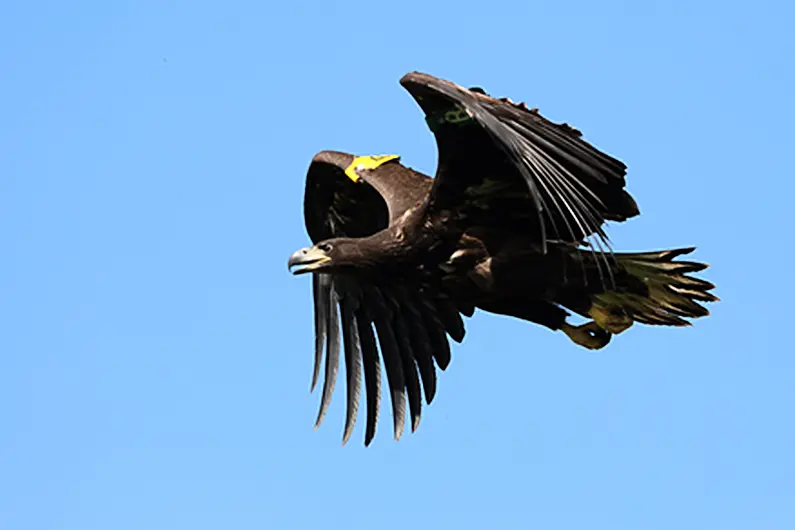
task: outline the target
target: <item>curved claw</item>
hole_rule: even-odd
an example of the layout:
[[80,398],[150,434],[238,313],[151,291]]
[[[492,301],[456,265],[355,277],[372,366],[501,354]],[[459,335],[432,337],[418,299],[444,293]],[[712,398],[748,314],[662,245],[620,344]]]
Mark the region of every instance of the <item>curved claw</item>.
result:
[[561,330],[575,343],[579,345],[592,350],[601,349],[609,343],[612,337],[612,334],[599,326],[594,320],[578,326],[576,326],[566,323],[562,326]]

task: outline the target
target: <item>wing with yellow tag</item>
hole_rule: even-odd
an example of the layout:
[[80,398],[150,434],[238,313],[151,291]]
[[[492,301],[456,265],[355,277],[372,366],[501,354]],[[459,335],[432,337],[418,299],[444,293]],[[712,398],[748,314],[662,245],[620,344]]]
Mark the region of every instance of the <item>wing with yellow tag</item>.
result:
[[[393,414],[393,428],[396,439],[401,436],[408,415],[412,431],[420,422],[423,394],[427,403],[432,401],[436,392],[436,366],[444,370],[450,362],[449,336],[459,342],[464,338],[464,326],[457,308],[447,296],[432,287],[420,284],[408,286],[389,278],[385,281],[352,275],[313,274],[315,330],[315,350],[312,389],[320,382],[323,367],[321,400],[316,425],[321,423],[330,405],[342,359],[346,385],[346,416],[343,441],[348,441],[354,427],[363,383],[366,406],[365,444],[369,445],[375,434],[381,395],[381,367],[383,363]],[[433,180],[400,164],[397,155],[360,156],[334,151],[323,151],[314,157],[307,174],[304,202],[306,228],[313,243],[342,238],[362,238],[383,230],[426,197]]]

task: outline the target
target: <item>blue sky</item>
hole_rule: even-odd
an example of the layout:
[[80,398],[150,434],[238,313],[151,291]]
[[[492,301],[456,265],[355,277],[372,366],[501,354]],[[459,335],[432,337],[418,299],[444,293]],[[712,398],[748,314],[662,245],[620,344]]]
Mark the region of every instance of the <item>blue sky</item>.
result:
[[[792,288],[793,131],[792,6],[784,2],[509,2],[291,3],[153,1],[77,2],[8,2],[0,19],[0,528],[66,530],[401,528],[686,529],[787,529],[795,527],[795,437],[791,308]],[[288,276],[286,257],[307,242],[302,213],[304,174],[311,156],[321,149],[400,154],[407,165],[433,174],[437,152],[418,107],[397,81],[408,70],[424,71],[536,106],[551,119],[573,123],[594,144],[629,164],[628,186],[643,215],[609,231],[617,249],[638,251],[695,244],[722,301],[691,329],[633,328],[596,354],[576,348],[562,335],[504,317],[476,314],[417,432],[395,443],[384,421],[372,447],[363,448],[363,420],[342,448],[343,393],[338,392],[322,428],[312,431],[319,396],[310,394],[312,328],[309,278]]]

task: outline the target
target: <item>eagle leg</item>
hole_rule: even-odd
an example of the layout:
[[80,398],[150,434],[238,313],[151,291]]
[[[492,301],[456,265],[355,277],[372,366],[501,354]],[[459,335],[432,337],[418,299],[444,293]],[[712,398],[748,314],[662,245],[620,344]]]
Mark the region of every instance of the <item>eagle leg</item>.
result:
[[593,350],[600,349],[607,345],[611,341],[612,334],[603,328],[593,320],[584,324],[577,326],[564,322],[560,329],[575,343],[586,348]]

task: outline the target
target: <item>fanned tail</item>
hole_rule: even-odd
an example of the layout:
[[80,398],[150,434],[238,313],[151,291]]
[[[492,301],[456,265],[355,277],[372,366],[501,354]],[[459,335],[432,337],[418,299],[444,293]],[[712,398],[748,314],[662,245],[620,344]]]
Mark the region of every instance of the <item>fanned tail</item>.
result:
[[681,326],[692,325],[688,320],[708,316],[709,310],[701,304],[720,300],[711,292],[716,286],[708,281],[688,275],[708,268],[708,264],[694,261],[675,261],[677,257],[691,253],[696,247],[638,253],[614,253],[619,274],[626,274],[623,288],[596,293],[591,296],[592,303],[589,314],[601,327],[613,333],[620,333],[636,322],[652,325]]

